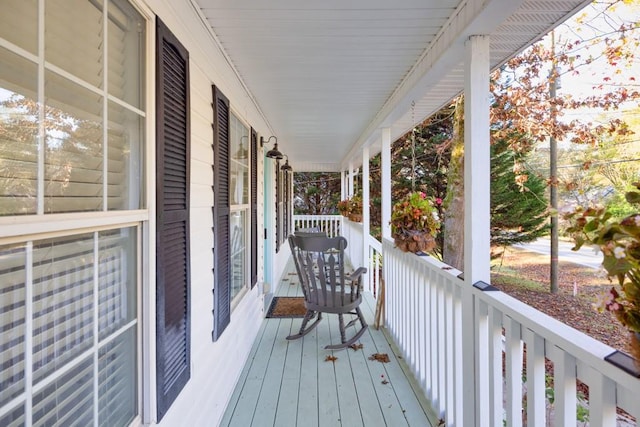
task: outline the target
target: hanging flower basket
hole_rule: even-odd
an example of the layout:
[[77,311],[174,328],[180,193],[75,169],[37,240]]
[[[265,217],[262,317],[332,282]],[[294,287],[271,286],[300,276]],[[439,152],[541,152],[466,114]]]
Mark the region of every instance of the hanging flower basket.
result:
[[401,250],[407,252],[431,252],[436,246],[435,237],[439,229],[440,225],[436,218],[434,209],[424,192],[415,192],[409,194],[393,206],[391,217],[391,233],[397,247]]
[[435,238],[428,232],[413,230],[393,235],[395,245],[401,250],[405,252],[411,252],[413,253],[422,252],[426,253],[431,251],[435,248],[436,244]]

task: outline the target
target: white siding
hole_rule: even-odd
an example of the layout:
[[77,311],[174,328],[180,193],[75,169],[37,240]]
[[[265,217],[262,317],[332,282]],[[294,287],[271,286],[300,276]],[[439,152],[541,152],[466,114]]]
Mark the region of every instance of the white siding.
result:
[[[212,85],[218,86],[229,99],[234,113],[264,136],[271,134],[260,114],[253,106],[226,59],[222,56],[189,0],[160,0],[146,2],[187,49],[190,56],[191,148],[191,265],[191,378],[159,425],[168,426],[217,425],[223,414],[263,318],[263,299],[258,286],[246,294],[232,312],[231,323],[217,342],[212,342],[213,275],[212,186],[213,141],[212,120]],[[275,277],[281,277],[289,252],[287,248],[278,254],[274,268]],[[259,182],[258,231],[262,231],[262,182]],[[259,248],[259,281],[262,281],[262,249]],[[259,159],[259,181],[262,176],[262,160]]]

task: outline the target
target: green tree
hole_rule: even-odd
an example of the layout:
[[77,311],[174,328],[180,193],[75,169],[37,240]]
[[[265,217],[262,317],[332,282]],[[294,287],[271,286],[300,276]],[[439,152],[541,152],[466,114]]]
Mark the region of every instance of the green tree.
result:
[[340,199],[341,191],[340,173],[305,172],[294,172],[294,214],[299,215],[318,215],[337,214],[336,205]]
[[[593,145],[606,138],[626,136],[630,133],[627,125],[621,118],[613,116],[604,123],[595,123],[585,115],[576,115],[577,119],[567,120],[566,112],[597,108],[605,112],[616,110],[620,106],[640,98],[634,74],[622,72],[635,66],[635,49],[639,46],[638,37],[639,26],[637,22],[628,22],[612,19],[614,9],[627,2],[620,0],[610,0],[592,3],[599,9],[595,15],[582,14],[574,19],[574,41],[557,37],[553,43],[543,40],[509,61],[491,75],[490,86],[492,101],[490,112],[492,145],[498,140],[507,141],[510,149],[517,153],[525,154],[531,149],[532,143],[553,139]],[[576,76],[593,63],[599,63],[606,72],[585,96],[579,96],[569,92],[552,96],[549,85],[562,77]],[[459,209],[450,209],[445,210],[445,261],[458,269],[463,267],[463,246],[458,243],[459,236],[458,231],[463,229],[464,217]],[[450,168],[448,201],[461,197],[463,185],[451,185],[461,182],[463,177],[460,168]],[[514,166],[516,183],[522,186],[526,183],[525,167],[517,157]],[[556,175],[548,178],[548,186],[558,186],[558,180]],[[454,138],[454,153],[458,152],[462,138]],[[594,34],[580,33],[587,28],[596,30]],[[448,255],[446,249],[450,247],[454,252]]]
[[[392,144],[392,200],[397,201],[413,190],[424,192],[430,199],[436,201],[435,206],[439,218],[444,219],[447,207],[455,210],[457,218],[461,217],[458,204],[451,208],[451,204],[443,200],[448,191],[451,170],[452,152],[458,152],[457,169],[461,170],[463,149],[461,141],[457,151],[455,149],[454,112],[462,110],[451,103]],[[491,239],[493,247],[504,246],[533,240],[547,232],[546,222],[547,204],[544,194],[546,187],[546,182],[529,171],[518,171],[519,181],[517,183],[514,165],[523,165],[522,158],[525,154],[514,152],[506,141],[495,141],[492,150],[491,176],[492,181],[491,192]],[[445,230],[441,230],[437,238],[436,254],[442,257]],[[379,182],[379,167],[371,167],[371,182]],[[379,197],[379,186],[371,185],[372,201]],[[377,155],[371,163],[378,165]],[[411,171],[415,163],[415,172]]]
[[547,210],[548,201],[545,197],[546,185],[545,181],[530,171],[526,170],[518,173],[526,178],[525,185],[520,185],[516,180],[516,173],[514,169],[514,164],[520,164],[518,157],[523,155],[509,149],[507,141],[499,140],[492,145],[491,172],[491,242],[493,247],[508,246],[518,243],[530,242],[548,233]]

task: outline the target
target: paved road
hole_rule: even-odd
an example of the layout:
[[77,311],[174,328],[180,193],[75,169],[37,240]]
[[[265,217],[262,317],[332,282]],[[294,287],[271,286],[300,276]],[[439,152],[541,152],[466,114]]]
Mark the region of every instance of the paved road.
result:
[[[559,243],[559,261],[566,261],[596,269],[600,269],[603,257],[601,253],[596,254],[593,248],[584,246],[578,251],[572,251],[573,244],[561,241]],[[533,242],[514,246],[534,252],[545,254],[549,254],[550,250],[550,240],[547,238],[541,238]]]

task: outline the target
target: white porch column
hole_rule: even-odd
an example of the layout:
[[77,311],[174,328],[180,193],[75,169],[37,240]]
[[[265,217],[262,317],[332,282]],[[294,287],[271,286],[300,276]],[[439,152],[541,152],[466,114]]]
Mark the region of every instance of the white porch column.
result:
[[464,279],[467,291],[463,292],[462,313],[462,342],[463,346],[462,371],[463,388],[462,392],[464,420],[459,425],[478,426],[488,425],[489,393],[483,391],[488,384],[487,373],[479,369],[476,361],[487,357],[485,349],[480,349],[476,340],[476,334],[479,329],[487,327],[486,322],[482,325],[477,323],[471,286],[479,281],[490,283],[490,155],[489,132],[489,36],[479,35],[470,37],[466,42],[464,124],[464,195],[465,199],[464,228]]
[[391,213],[391,143],[390,128],[382,128],[381,170],[381,194],[382,198],[381,211],[381,218],[382,238],[391,239],[391,229],[390,227]]
[[370,233],[370,195],[369,176],[370,172],[369,165],[369,147],[364,147],[362,151],[362,185],[363,213],[363,253],[362,264],[368,263],[369,255],[369,244],[368,244]]
[[464,140],[464,185],[465,207],[464,264],[465,280],[471,285],[481,280],[489,284],[490,278],[490,153],[489,130],[489,36],[473,36],[466,42],[467,54],[465,83]]
[[341,183],[341,195],[340,200],[344,200],[346,198],[347,192],[346,188],[347,184],[346,179],[346,175],[344,170],[343,169],[340,173]]
[[348,187],[348,197],[352,197],[354,194],[354,169],[353,162],[349,161],[348,167],[349,169],[348,174],[349,172]]

